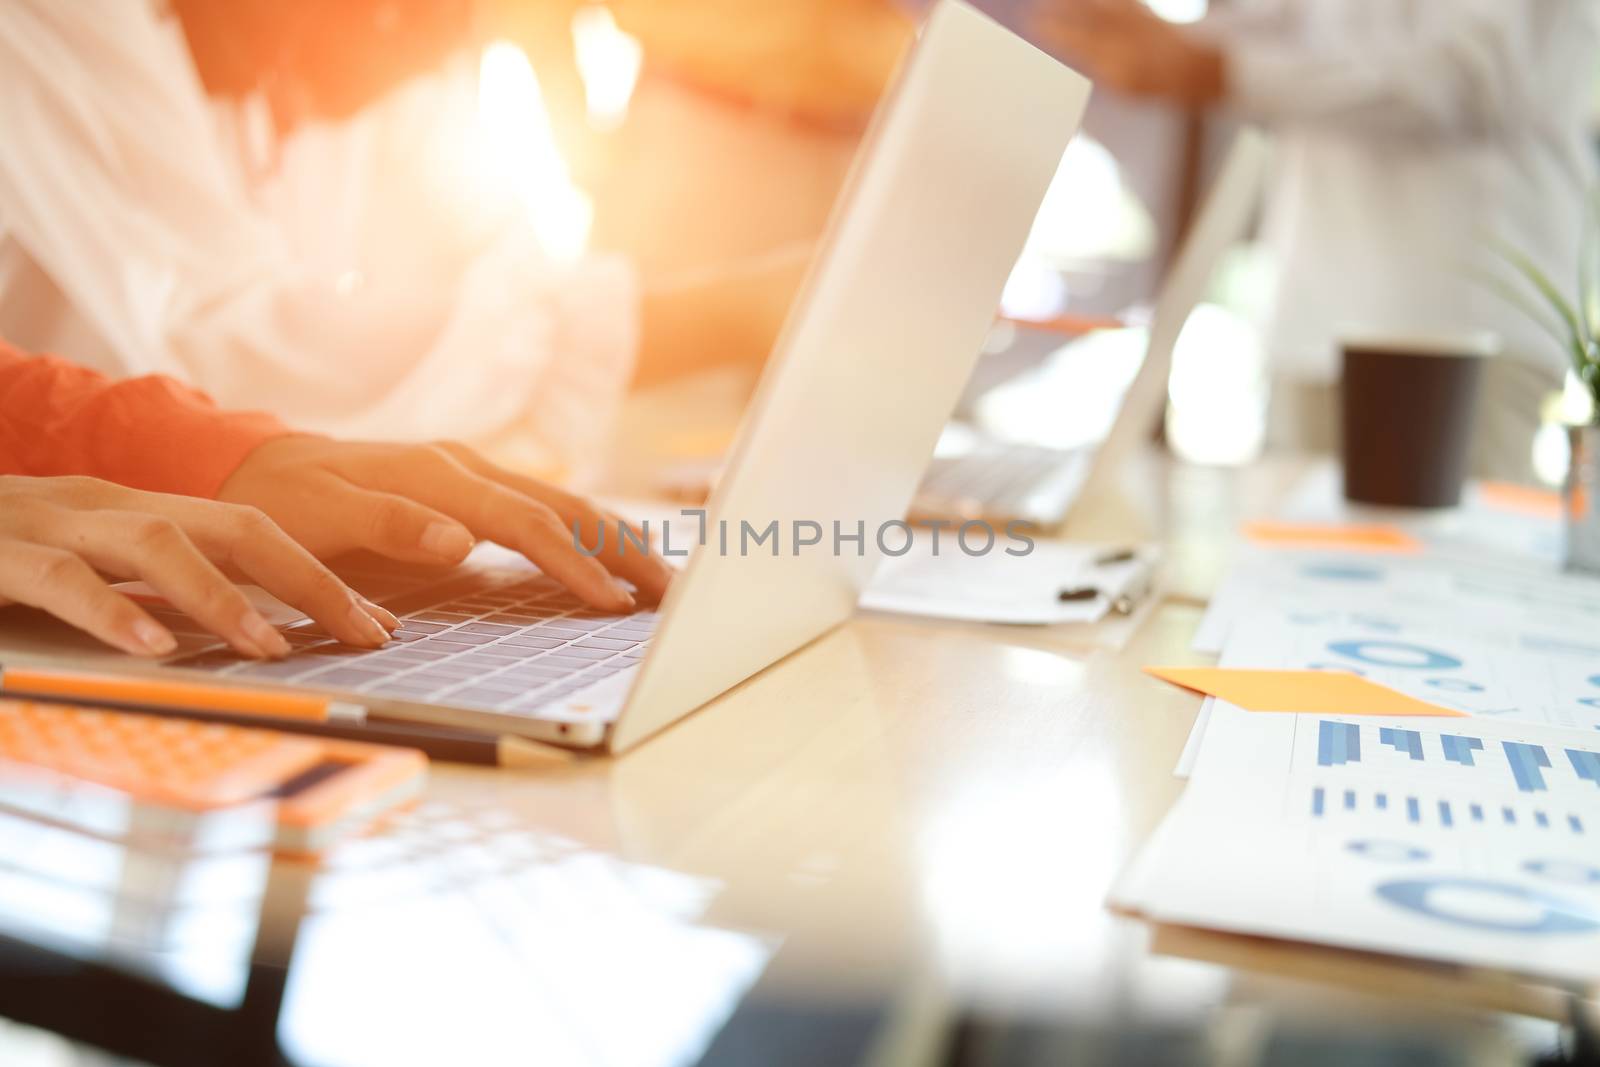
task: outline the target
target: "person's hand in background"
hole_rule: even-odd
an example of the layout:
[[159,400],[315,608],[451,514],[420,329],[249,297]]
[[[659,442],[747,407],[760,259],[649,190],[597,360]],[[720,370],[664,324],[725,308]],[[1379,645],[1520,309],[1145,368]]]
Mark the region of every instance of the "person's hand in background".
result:
[[91,478],[0,476],[0,604],[15,603],[39,608],[123,651],[142,656],[164,656],[177,648],[174,636],[134,601],[111,587],[104,576],[141,580],[246,657],[275,658],[289,654],[289,646],[223,571],[241,574],[316,620],[338,639],[356,646],[379,647],[398,623],[390,613],[364,600],[257,509],[188,497],[140,491]]
[[[520,552],[591,606],[620,613],[635,608],[635,597],[618,579],[630,582],[644,602],[657,602],[664,593],[673,571],[655,554],[622,542],[620,520],[582,499],[534,479],[502,470],[462,445],[410,445],[337,441],[315,436],[289,436],[270,441],[251,452],[224,483],[217,499],[260,509],[309,551],[323,559],[360,548],[400,561],[431,564],[457,564],[469,553],[476,538],[488,539]],[[576,522],[584,545],[594,552],[604,527],[604,548],[592,556],[578,550],[573,535]]]
[[1163,20],[1139,0],[1039,0],[1033,8],[1032,27],[1042,43],[1059,50],[1094,83],[1133,95],[1154,97],[1197,109],[1218,103],[1227,91],[1227,67],[1224,52],[1187,28]]

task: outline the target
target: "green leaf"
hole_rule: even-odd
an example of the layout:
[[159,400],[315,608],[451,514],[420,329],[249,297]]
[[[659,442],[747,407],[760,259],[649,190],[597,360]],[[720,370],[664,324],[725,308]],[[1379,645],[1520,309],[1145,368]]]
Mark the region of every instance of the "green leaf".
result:
[[1588,198],[1579,256],[1578,283],[1578,310],[1590,340],[1590,355],[1593,356],[1595,339],[1600,337],[1600,283],[1600,242],[1600,188],[1596,188]]
[[1559,316],[1569,332],[1572,345],[1577,351],[1585,351],[1592,338],[1584,323],[1580,319],[1572,305],[1559,289],[1529,257],[1514,247],[1502,241],[1497,241],[1496,246],[1501,255],[1532,285]]
[[1547,301],[1542,305],[1529,293],[1522,290],[1510,281],[1485,271],[1473,273],[1473,279],[1520,311],[1534,324],[1548,334],[1558,347],[1566,352],[1576,374],[1581,378],[1587,378],[1587,368],[1593,365],[1582,339],[1576,335],[1574,324],[1569,316],[1562,314],[1562,305]]
[[1552,316],[1548,308],[1539,304],[1528,294],[1509,281],[1482,268],[1470,270],[1468,275],[1471,280],[1516,309],[1548,335],[1562,349],[1577,359],[1577,350],[1574,346],[1574,339]]

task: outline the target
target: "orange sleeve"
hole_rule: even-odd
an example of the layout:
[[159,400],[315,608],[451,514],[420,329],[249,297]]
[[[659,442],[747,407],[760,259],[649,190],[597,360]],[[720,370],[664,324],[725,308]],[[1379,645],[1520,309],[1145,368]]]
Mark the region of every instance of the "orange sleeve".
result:
[[275,418],[263,413],[221,411],[206,395],[162,375],[116,381],[60,358],[25,354],[0,342],[0,473],[39,476],[87,475],[139,489],[211,498],[249,453],[268,440],[291,432]]

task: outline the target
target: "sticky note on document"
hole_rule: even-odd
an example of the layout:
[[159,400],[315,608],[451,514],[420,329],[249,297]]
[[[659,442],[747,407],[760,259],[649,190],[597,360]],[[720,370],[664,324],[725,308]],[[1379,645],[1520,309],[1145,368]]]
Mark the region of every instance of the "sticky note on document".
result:
[[1468,717],[1464,712],[1422,701],[1360,676],[1340,671],[1308,670],[1273,670],[1206,667],[1145,667],[1146,674],[1219,699],[1248,711],[1336,715]]
[[1317,549],[1401,554],[1417,554],[1426,547],[1418,538],[1396,526],[1330,523],[1276,522],[1257,521],[1243,524],[1240,531],[1249,541],[1268,547]]

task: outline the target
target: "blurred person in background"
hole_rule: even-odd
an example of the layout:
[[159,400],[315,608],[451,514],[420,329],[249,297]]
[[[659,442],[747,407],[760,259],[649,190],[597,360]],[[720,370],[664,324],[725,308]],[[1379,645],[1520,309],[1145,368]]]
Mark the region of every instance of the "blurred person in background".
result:
[[735,303],[742,324],[751,301],[743,288],[725,296],[713,281],[642,299],[630,264],[617,257],[587,255],[586,220],[568,191],[541,202],[524,180],[563,181],[565,167],[536,141],[539,97],[511,72],[500,80],[523,95],[499,101],[500,126],[481,124],[478,50],[507,12],[540,8],[540,1],[362,0],[332,5],[305,0],[109,0],[72,4],[18,0],[0,11],[0,331],[29,348],[62,352],[113,375],[164,373],[195,383],[229,406],[266,407],[309,429],[352,435],[476,440],[531,432],[540,469],[570,473],[592,464],[631,372],[642,331],[664,362],[743,347],[764,356],[800,268],[781,270],[759,320],[743,332],[720,329],[716,316]]
[[1562,350],[1520,311],[1483,285],[1484,271],[1506,275],[1495,242],[1522,249],[1553,279],[1570,280],[1577,270],[1585,197],[1596,176],[1589,103],[1600,45],[1600,10],[1589,0],[1242,0],[1193,25],[1169,24],[1138,0],[1034,0],[1033,30],[1100,85],[1188,109],[1217,109],[1268,126],[1278,135],[1278,156],[1264,224],[1264,238],[1277,263],[1277,294],[1266,337],[1274,374],[1268,443],[1311,451],[1336,448],[1338,339],[1342,329],[1405,335],[1493,330],[1506,346],[1485,377],[1473,466],[1480,476],[1531,481],[1531,447],[1544,395],[1561,387],[1567,362]]
[[[596,246],[622,250],[639,269],[646,292],[679,293],[679,314],[687,319],[712,282],[738,300],[718,299],[733,338],[769,339],[767,324],[784,312],[832,208],[867,123],[913,34],[915,22],[891,0],[611,0],[616,23],[642,44],[643,69],[626,117],[611,139],[608,166],[597,185]],[[694,364],[690,345],[678,345],[665,361],[646,348],[644,374],[653,379]]]
[[617,23],[642,43],[644,62],[640,83],[621,134],[611,218],[605,222],[609,238],[633,249],[645,272],[670,272],[744,258],[815,238],[822,228],[866,124],[914,30],[912,19],[888,0],[624,0],[614,0]]

